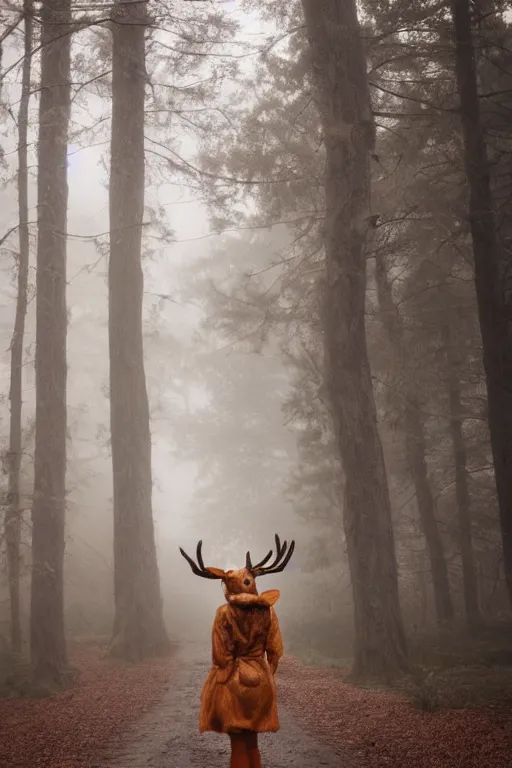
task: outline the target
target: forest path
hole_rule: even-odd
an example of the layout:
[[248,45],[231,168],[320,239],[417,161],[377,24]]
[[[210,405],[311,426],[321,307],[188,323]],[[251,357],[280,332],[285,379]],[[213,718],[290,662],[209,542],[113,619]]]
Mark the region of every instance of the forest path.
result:
[[[210,664],[210,648],[197,644],[190,644],[179,649],[171,661],[168,688],[162,700],[151,710],[123,737],[122,744],[112,744],[108,752],[91,764],[89,768],[229,768],[229,738],[225,735],[210,733],[201,735],[198,731],[199,699],[203,683]],[[263,768],[354,768],[354,763],[349,757],[323,744],[321,738],[310,732],[280,704],[279,708],[280,730],[277,734],[261,734],[260,739]],[[286,660],[282,666],[282,672],[286,675]],[[277,680],[279,698],[279,673],[278,669]]]

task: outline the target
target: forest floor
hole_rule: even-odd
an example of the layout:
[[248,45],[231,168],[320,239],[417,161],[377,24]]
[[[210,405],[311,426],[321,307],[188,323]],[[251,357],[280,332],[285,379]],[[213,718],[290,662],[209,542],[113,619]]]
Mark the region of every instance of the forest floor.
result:
[[[78,674],[74,687],[48,699],[0,698],[0,768],[206,768],[226,768],[229,764],[229,742],[226,736],[211,734],[199,735],[197,727],[200,691],[209,663],[209,648],[193,644],[175,650],[171,658],[132,666],[112,663],[104,658],[104,647],[92,644],[73,646],[70,656]],[[512,704],[499,695],[486,696],[483,704],[454,709],[447,699],[434,711],[425,711],[424,690],[419,700],[403,693],[356,687],[347,683],[342,669],[309,667],[294,657],[285,657],[277,673],[281,731],[260,737],[264,768],[430,768],[507,768],[511,765],[512,743]]]

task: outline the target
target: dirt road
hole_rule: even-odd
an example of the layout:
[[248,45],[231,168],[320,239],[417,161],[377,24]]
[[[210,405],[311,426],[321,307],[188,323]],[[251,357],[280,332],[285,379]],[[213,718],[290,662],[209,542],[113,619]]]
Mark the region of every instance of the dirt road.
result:
[[[209,733],[201,735],[198,730],[199,697],[203,682],[210,663],[210,650],[202,645],[190,645],[179,650],[172,661],[168,689],[162,701],[140,721],[135,728],[124,737],[121,744],[112,744],[108,752],[92,764],[89,768],[229,768],[229,741],[227,736]],[[302,724],[296,721],[284,706],[280,704],[279,711],[281,730],[276,734],[267,734],[260,737],[263,768],[356,768],[347,756],[324,745],[311,734],[306,732]],[[281,672],[286,675],[286,661]]]

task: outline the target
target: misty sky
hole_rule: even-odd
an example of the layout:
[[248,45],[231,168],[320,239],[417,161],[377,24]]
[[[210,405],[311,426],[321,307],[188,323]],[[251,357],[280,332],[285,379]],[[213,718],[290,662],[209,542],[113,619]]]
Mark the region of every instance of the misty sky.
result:
[[[84,148],[87,139],[81,138],[69,148],[68,277],[69,282],[67,300],[70,313],[68,336],[68,418],[72,436],[72,455],[80,461],[82,477],[69,476],[74,502],[69,515],[85,513],[91,501],[91,482],[97,485],[105,471],[109,456],[98,440],[98,426],[109,424],[109,411],[105,391],[108,379],[106,260],[101,259],[89,237],[109,230],[107,174],[101,162],[109,143]],[[155,303],[154,293],[176,296],[179,288],[178,275],[180,267],[207,253],[219,236],[210,236],[206,209],[194,198],[193,190],[175,185],[170,177],[170,184],[146,190],[146,203],[157,201],[168,211],[168,222],[175,234],[175,242],[160,243],[158,257],[145,264],[145,297],[148,308]],[[194,465],[177,465],[171,455],[163,426],[153,430],[154,511],[160,541],[185,535],[196,471]],[[5,395],[8,391],[9,369],[9,344],[14,314],[14,287],[12,283],[0,291],[10,294],[11,301],[0,301],[0,329],[1,351],[0,388]],[[198,315],[192,306],[167,302],[162,314],[171,335],[188,337],[197,325]],[[256,43],[270,27],[261,25],[253,16],[243,15],[238,9],[239,1],[223,4],[224,11],[236,14],[243,24],[241,38]],[[73,107],[73,125],[91,125],[95,119],[109,112],[109,104],[92,95],[88,100],[88,114],[80,107]],[[13,185],[0,193],[0,226],[4,232],[17,221],[16,199]],[[12,171],[16,168],[16,136],[12,131],[2,141]],[[34,389],[33,369],[25,367],[24,400],[33,407]],[[26,348],[32,347],[35,339],[34,306],[32,301],[27,321]],[[19,98],[19,87],[14,77],[5,86],[5,93],[13,103]],[[193,159],[196,148],[193,141],[186,139],[179,148],[187,158]],[[0,267],[6,278],[12,274],[12,261],[8,252]],[[17,59],[20,53],[7,50],[4,57],[4,66]],[[34,179],[31,192],[31,221],[36,220]],[[173,370],[172,350],[164,364],[171,377]],[[95,479],[86,483],[82,497],[79,483],[88,476]],[[36,103],[32,102],[32,121],[37,119]],[[110,494],[108,489],[98,489],[98,497]],[[251,68],[251,57],[243,61],[244,68]],[[13,235],[11,248],[17,248],[17,236]],[[6,402],[1,418],[8,418]],[[146,358],[153,353],[146,344]],[[36,161],[32,146],[32,165]]]

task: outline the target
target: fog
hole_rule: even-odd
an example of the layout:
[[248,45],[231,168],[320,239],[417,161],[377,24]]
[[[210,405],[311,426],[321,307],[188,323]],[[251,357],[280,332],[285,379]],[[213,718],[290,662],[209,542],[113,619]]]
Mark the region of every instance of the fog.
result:
[[[259,560],[274,546],[274,534],[297,545],[285,572],[261,578],[261,589],[280,589],[279,616],[289,651],[327,663],[353,657],[357,632],[373,650],[386,623],[390,645],[400,645],[402,619],[408,637],[470,624],[471,583],[478,620],[507,621],[510,616],[500,514],[487,409],[488,372],[483,365],[481,304],[475,286],[473,243],[466,209],[462,143],[454,149],[451,130],[427,113],[429,129],[408,123],[402,131],[396,93],[373,93],[378,154],[369,149],[373,201],[372,232],[350,252],[352,218],[328,217],[324,174],[326,117],[311,94],[314,86],[300,3],[274,12],[268,3],[225,2],[213,11],[182,2],[185,21],[180,17],[147,33],[145,135],[146,184],[142,252],[144,279],[144,365],[150,409],[153,519],[165,622],[171,641],[208,643],[212,618],[224,595],[218,582],[196,577],[178,551],[180,547],[193,556],[201,539],[205,564],[226,570],[243,567],[248,549]],[[104,24],[77,30],[72,39],[72,101],[68,153],[67,290],[67,455],[64,582],[66,636],[71,639],[111,638],[114,618],[113,476],[110,433],[108,291],[111,95],[109,34]],[[16,192],[21,34],[8,39],[3,51],[3,186],[0,192],[0,448],[8,456],[10,355],[16,302],[16,234],[19,221]],[[29,637],[35,405],[37,154],[40,55],[34,52],[29,120],[29,217],[31,242],[28,313],[24,339],[21,486],[23,499],[21,601],[23,636]],[[360,255],[352,285],[339,295],[336,269],[325,272],[326,261],[342,250]],[[424,175],[447,155],[454,169],[443,200]],[[7,577],[0,582],[0,635],[9,635],[9,601]],[[434,94],[452,120],[455,84],[449,94]],[[429,71],[425,88],[435,89],[435,77]],[[192,50],[173,49],[176,37]],[[343,164],[329,178],[344,179]],[[4,472],[2,491],[8,493],[8,471]]]
[[[247,272],[247,264],[233,258],[226,277],[215,260],[238,240],[242,248],[256,241],[260,268],[267,264],[284,236],[271,232],[212,234],[207,210],[196,190],[170,179],[146,188],[146,207],[157,207],[161,216],[160,229],[169,229],[170,236],[148,235],[144,260],[145,364],[151,413],[153,492],[153,510],[165,617],[171,639],[208,642],[212,615],[224,596],[218,583],[196,578],[178,552],[179,545],[192,555],[200,539],[207,564],[226,569],[243,566],[248,548],[258,560],[274,545],[274,533],[296,541],[296,552],[285,573],[268,578],[264,588],[277,587],[282,590],[282,621],[297,625],[311,600],[317,600],[328,574],[303,574],[310,534],[295,513],[286,486],[297,462],[295,432],[285,423],[280,400],[290,386],[289,372],[274,348],[256,355],[216,333],[208,333],[208,280],[215,280],[221,289],[227,278],[234,283]],[[68,454],[65,569],[66,627],[70,637],[107,636],[111,633],[113,607],[112,473],[109,443],[107,262],[104,248],[109,227],[106,134],[99,133],[100,141],[91,141],[85,129],[109,115],[109,103],[91,93],[71,110],[76,138],[68,149],[68,368]],[[10,248],[2,256],[2,289],[0,305],[2,440],[8,435],[10,342],[16,293]],[[25,549],[21,605],[25,636],[29,625],[29,558],[31,486],[33,479],[33,435],[27,434],[22,473],[25,508],[23,536]],[[33,423],[36,405],[33,363],[35,339],[34,266],[27,319],[23,395],[23,424],[27,433]],[[0,193],[0,228],[5,232],[16,224],[17,210],[12,181]],[[240,412],[240,399],[256,426],[214,417],[218,408]],[[6,179],[16,172],[16,135],[5,135]],[[180,153],[192,160],[199,147],[192,137],[179,137]],[[239,16],[243,22],[242,37],[264,35],[261,27],[248,16]],[[6,582],[2,583],[0,625],[7,635],[8,619]],[[16,105],[20,91],[14,77],[4,85],[4,96]],[[30,180],[30,221],[37,220],[35,177]],[[18,51],[7,49],[4,67],[17,60]],[[271,381],[279,381],[280,392],[265,391]],[[216,496],[216,482],[230,485]],[[271,457],[280,453],[286,457],[273,466]],[[202,285],[194,286],[196,271],[201,270]],[[225,402],[215,402],[224,386],[226,390]],[[34,144],[30,145],[30,162],[35,168]],[[334,600],[331,596],[324,607],[330,614]],[[253,387],[248,391],[247,366]],[[214,463],[221,465],[216,479]]]
[[260,768],[259,733],[263,765],[302,768],[356,764],[456,768],[503,767],[510,764],[512,661],[512,364],[510,296],[512,196],[512,22],[505,3],[482,9],[470,2],[375,3],[352,0],[91,0],[3,0],[0,9],[0,764],[52,768],[222,765],[231,739],[231,768]]

